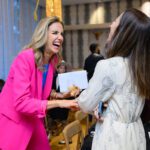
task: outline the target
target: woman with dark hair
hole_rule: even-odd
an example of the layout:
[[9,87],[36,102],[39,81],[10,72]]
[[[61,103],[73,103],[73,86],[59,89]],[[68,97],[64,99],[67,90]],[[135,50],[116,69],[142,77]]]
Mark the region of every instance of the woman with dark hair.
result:
[[97,123],[92,146],[92,150],[146,150],[146,143],[144,129],[141,120],[140,116],[145,102],[145,98],[150,98],[150,19],[145,14],[140,11],[136,9],[129,9],[124,12],[111,24],[110,28],[110,32],[107,43],[107,58],[109,59],[99,61],[96,66],[94,74],[90,81],[87,89],[83,91],[77,99],[80,108],[85,112],[92,112],[96,108],[100,101],[109,103],[106,109],[101,116],[104,118],[103,122],[98,121]]

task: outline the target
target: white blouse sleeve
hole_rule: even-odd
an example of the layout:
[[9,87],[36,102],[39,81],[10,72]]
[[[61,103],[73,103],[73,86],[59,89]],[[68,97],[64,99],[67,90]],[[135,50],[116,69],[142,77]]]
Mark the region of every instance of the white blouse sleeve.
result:
[[89,112],[93,111],[96,106],[97,106],[100,101],[104,102],[108,100],[109,100],[110,96],[111,97],[115,90],[115,86],[113,77],[114,77],[112,73],[111,75],[111,67],[109,66],[109,62],[106,60],[102,60],[97,63],[93,76],[89,82],[88,88],[83,91],[77,99],[80,107],[84,112]]

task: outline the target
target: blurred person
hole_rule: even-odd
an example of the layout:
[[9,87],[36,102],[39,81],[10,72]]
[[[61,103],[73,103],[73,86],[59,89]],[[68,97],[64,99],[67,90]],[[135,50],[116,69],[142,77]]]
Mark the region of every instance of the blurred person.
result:
[[96,65],[99,60],[103,60],[104,58],[100,53],[100,49],[98,44],[96,43],[92,43],[89,47],[91,53],[85,60],[84,66],[84,70],[88,71],[87,72],[88,80],[90,80],[93,75],[95,68]]
[[[52,118],[52,122],[54,129],[55,132],[54,135],[56,132],[59,133],[59,129],[57,127],[61,125],[62,125],[62,126],[66,124],[68,116],[69,110],[70,109],[64,108],[53,108],[48,111],[48,116],[51,120]],[[60,90],[58,78],[58,74],[64,73],[67,72],[67,65],[65,61],[63,60],[58,64],[57,69],[55,73],[53,81],[52,90],[50,97],[51,99],[55,99],[58,98],[56,99],[68,98],[63,95],[65,93],[61,93]]]
[[[52,135],[58,136],[57,135],[62,132],[63,128],[67,125],[68,121],[67,121],[69,113],[69,109],[65,108],[61,108],[57,107],[59,108],[54,108],[49,110],[48,113],[48,115],[51,120],[52,132],[51,130]],[[65,98],[69,100],[74,98],[70,95],[69,97],[69,95],[65,95],[65,93],[60,92],[60,87],[58,77],[59,74],[63,73],[68,72],[67,64],[63,59],[58,65],[55,73],[52,87],[52,91],[50,96],[50,100],[51,98],[52,100],[57,98],[58,99],[63,99]],[[65,144],[65,140],[61,140],[60,139],[59,144]],[[70,142],[71,143],[72,143],[71,139]],[[71,71],[70,69],[69,71]]]
[[33,34],[32,38],[30,42],[18,55],[13,62],[11,66],[9,74],[0,96],[0,107],[1,105],[0,114],[0,149],[5,150],[51,150],[48,140],[46,132],[44,126],[44,118],[47,110],[57,107],[66,108],[76,108],[77,106],[76,101],[70,100],[71,101],[64,100],[60,100],[56,99],[52,101],[50,99],[48,102],[48,97],[51,92],[52,83],[53,79],[53,74],[58,63],[61,57],[61,47],[63,42],[63,38],[64,28],[63,23],[58,19],[60,18],[53,16],[55,17],[48,17],[41,20],[37,26]]
[[[98,61],[103,60],[104,58],[100,53],[100,51],[99,44],[95,43],[92,43],[89,47],[89,49],[91,53],[85,60],[84,66],[84,70],[88,71],[87,72],[88,81],[90,80],[93,75],[95,68],[96,65]],[[89,121],[92,122],[93,117],[90,113],[89,116]]]
[[149,150],[150,148],[150,135],[149,137],[150,129],[150,114],[149,116],[150,112],[150,100],[146,100],[145,103],[144,108],[141,115],[141,118],[144,126],[146,139],[146,150]]
[[106,51],[107,55],[107,59],[101,61],[97,63],[94,74],[89,83],[88,88],[83,91],[77,99],[80,108],[85,112],[92,112],[98,106],[99,102],[107,102],[107,108],[100,117],[103,117],[103,122],[99,121],[97,122],[93,141],[92,146],[92,150],[146,150],[146,142],[144,130],[142,122],[140,117],[145,101],[150,98],[150,57],[150,18],[140,11],[136,9],[132,8],[125,11],[111,24],[110,28],[110,32],[108,37]]

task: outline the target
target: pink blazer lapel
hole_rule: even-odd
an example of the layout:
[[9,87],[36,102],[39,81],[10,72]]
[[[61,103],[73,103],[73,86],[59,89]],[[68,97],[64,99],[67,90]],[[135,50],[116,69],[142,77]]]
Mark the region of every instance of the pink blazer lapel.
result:
[[47,99],[51,91],[53,78],[54,69],[52,65],[50,63],[47,76],[45,85],[42,98],[45,99]]

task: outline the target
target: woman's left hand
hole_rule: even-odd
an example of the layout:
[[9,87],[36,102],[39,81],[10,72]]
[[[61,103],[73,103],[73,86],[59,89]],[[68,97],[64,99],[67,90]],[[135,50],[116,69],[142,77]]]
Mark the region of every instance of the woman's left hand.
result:
[[104,120],[104,119],[99,113],[98,106],[97,106],[94,111],[94,115],[97,121],[103,122]]

